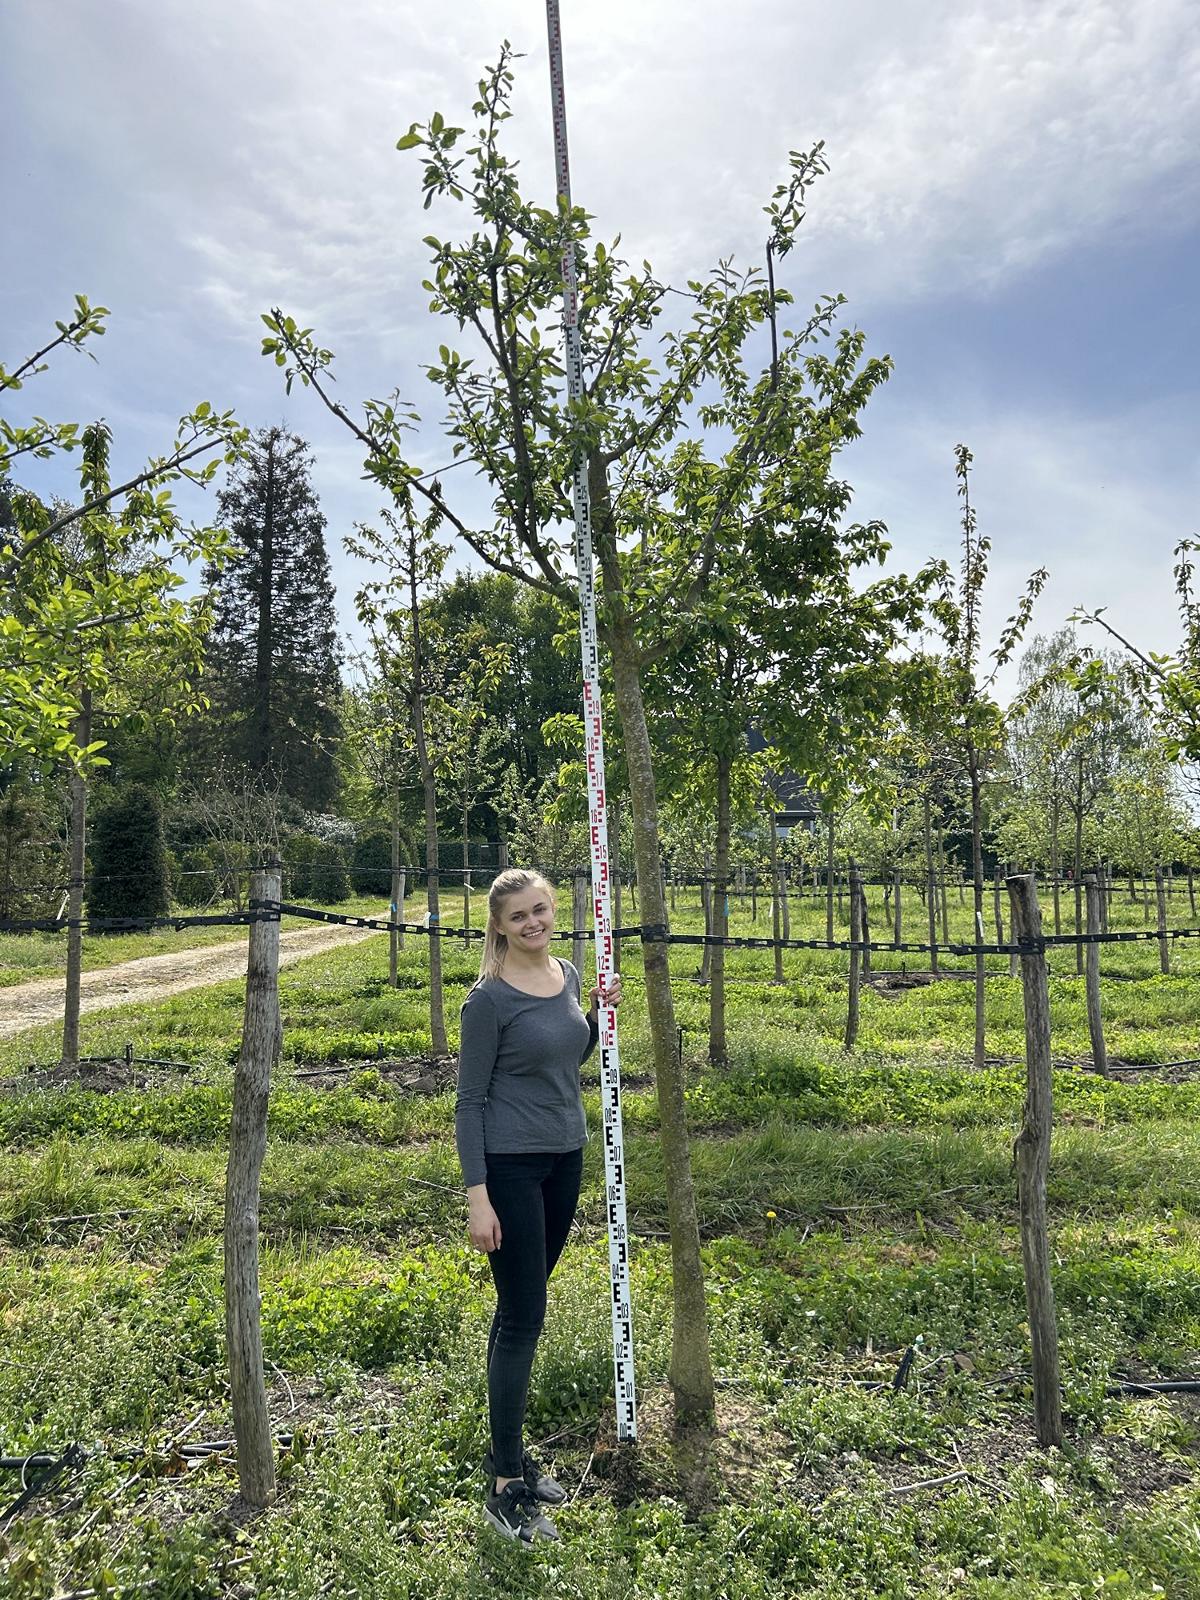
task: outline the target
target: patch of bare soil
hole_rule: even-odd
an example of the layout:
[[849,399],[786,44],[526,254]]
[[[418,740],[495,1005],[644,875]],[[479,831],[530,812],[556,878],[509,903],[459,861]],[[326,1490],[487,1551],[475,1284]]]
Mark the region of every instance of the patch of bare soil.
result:
[[[246,966],[246,940],[236,939],[221,944],[142,958],[82,973],[81,1012],[85,1014],[139,1001],[153,1003],[188,989],[244,977]],[[28,1028],[60,1022],[63,1014],[63,979],[54,977],[0,989],[0,1038],[8,1038]],[[300,959],[376,936],[372,930],[327,925],[281,932],[280,967]]]
[[83,1061],[77,1065],[60,1064],[27,1072],[18,1077],[0,1079],[0,1094],[15,1094],[53,1088],[83,1088],[99,1093],[110,1093],[129,1088],[146,1088],[157,1079],[155,1073],[117,1060],[93,1063]]
[[437,1095],[454,1088],[456,1083],[458,1056],[418,1057],[365,1059],[351,1062],[334,1062],[310,1068],[300,1067],[292,1076],[305,1087],[330,1090],[344,1087],[365,1075],[368,1082],[404,1093],[419,1095]]
[[[617,1442],[614,1418],[606,1412],[575,1494],[606,1494],[619,1504],[668,1497],[682,1502],[694,1518],[722,1503],[748,1503],[763,1491],[787,1494],[816,1505],[835,1493],[863,1493],[869,1486],[899,1500],[915,1495],[928,1501],[964,1491],[1011,1497],[1013,1471],[1024,1468],[1052,1485],[1055,1457],[1038,1446],[1032,1424],[969,1429],[937,1449],[905,1449],[898,1443],[895,1453],[849,1451],[817,1469],[797,1464],[795,1445],[773,1425],[768,1407],[754,1395],[723,1392],[718,1396],[716,1436],[675,1431],[670,1391],[661,1386],[639,1394],[637,1443]],[[1125,1435],[1079,1434],[1066,1440],[1075,1480],[1088,1483],[1113,1523],[1131,1510],[1142,1510],[1160,1493],[1196,1479],[1199,1463]],[[1200,1400],[1187,1395],[1169,1397],[1185,1403],[1183,1409],[1200,1419]]]
[[[1004,1497],[1012,1495],[1010,1480],[1019,1468],[1034,1472],[1054,1493],[1053,1456],[1039,1446],[1032,1428],[1012,1425],[966,1430],[958,1440],[947,1438],[943,1451],[920,1449],[893,1454],[848,1452],[825,1473],[795,1485],[800,1496],[815,1502],[837,1491],[861,1492],[866,1475],[885,1486],[885,1494],[898,1499],[917,1494],[923,1502],[974,1489]],[[1098,1499],[1105,1502],[1109,1521],[1115,1523],[1128,1509],[1144,1509],[1156,1494],[1194,1479],[1195,1465],[1165,1454],[1145,1442],[1121,1435],[1082,1434],[1066,1438],[1066,1448],[1073,1458],[1073,1476],[1078,1480],[1089,1481]]]
[[673,1397],[664,1385],[643,1390],[638,1397],[638,1437],[636,1443],[617,1441],[615,1417],[606,1412],[597,1435],[589,1469],[602,1493],[605,1489],[618,1503],[667,1497],[683,1502],[691,1516],[698,1516],[724,1502],[750,1503],[765,1483],[775,1483],[791,1474],[792,1443],[775,1426],[758,1397],[722,1392],[717,1397],[715,1434],[675,1428]]

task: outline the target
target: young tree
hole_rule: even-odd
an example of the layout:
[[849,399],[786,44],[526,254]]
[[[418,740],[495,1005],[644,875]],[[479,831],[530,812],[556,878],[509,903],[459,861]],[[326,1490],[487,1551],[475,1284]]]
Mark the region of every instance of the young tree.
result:
[[[49,769],[64,761],[79,771],[96,765],[102,745],[80,724],[83,704],[113,684],[112,630],[131,628],[148,638],[159,620],[171,632],[185,616],[171,592],[184,582],[177,565],[197,560],[219,564],[227,543],[216,531],[185,526],[174,509],[169,484],[182,479],[207,485],[222,464],[236,461],[246,435],[231,416],[203,402],[181,420],[172,446],[116,486],[107,473],[107,430],[103,430],[103,472],[99,472],[98,429],[36,417],[22,424],[0,414],[0,746],[6,758]],[[0,395],[6,399],[48,368],[47,358],[59,349],[83,350],[105,331],[106,310],[77,295],[73,317],[56,324],[56,336],[10,371],[0,365]],[[90,438],[93,444],[80,476],[84,495],[78,505],[55,505],[13,480],[14,469],[79,449]],[[72,566],[72,548],[87,555],[83,566]]]
[[[1044,861],[1052,874],[1055,933],[1061,931],[1060,890],[1064,856],[1060,828],[1067,819],[1073,824],[1072,870],[1076,932],[1083,932],[1082,884],[1085,830],[1095,819],[1124,753],[1135,741],[1135,729],[1119,659],[1109,656],[1107,674],[1094,674],[1086,700],[1078,688],[1079,652],[1073,632],[1064,628],[1049,639],[1035,638],[1020,661],[1020,692],[1008,713],[1005,752],[1011,788],[1004,837],[1023,843],[1026,859]],[[1076,946],[1077,972],[1083,971],[1083,945]]]
[[[406,803],[417,775],[410,695],[396,675],[396,655],[391,645],[375,630],[372,634],[372,651],[356,659],[362,679],[342,696],[340,719],[342,730],[341,755],[354,757],[366,778],[372,803],[385,805],[389,821],[390,912],[393,920],[403,920],[407,883],[402,861],[402,849],[414,860]],[[403,942],[403,933],[394,927],[389,934],[389,985],[399,987],[398,954]]]
[[408,503],[404,506],[400,519],[385,509],[381,514],[388,533],[360,525],[357,536],[345,540],[349,551],[384,568],[385,578],[365,584],[355,597],[359,619],[371,633],[372,649],[382,675],[407,701],[412,744],[423,795],[429,940],[431,1049],[435,1056],[447,1055],[442,973],[438,816],[438,769],[441,742],[431,737],[431,719],[443,706],[437,629],[430,630],[422,606],[423,591],[436,590],[450,549],[433,540],[441,519],[435,508],[422,522]]
[[[87,615],[72,637],[59,640],[54,693],[64,702],[72,694],[74,717],[64,752],[69,770],[70,821],[69,914],[62,1060],[70,1065],[78,1061],[79,1019],[88,778],[103,758],[104,741],[95,737],[94,720],[103,709],[111,716],[120,713],[126,673],[135,680],[148,670],[174,685],[174,695],[162,714],[171,717],[193,714],[203,703],[198,688],[209,603],[204,595],[183,602],[174,595],[184,581],[170,557],[202,553],[218,565],[226,546],[220,535],[177,539],[169,551],[161,551],[158,502],[148,509],[142,488],[132,492],[119,521],[111,515],[110,432],[102,422],[83,429],[80,480],[85,509],[78,515],[60,512],[53,516],[28,494],[17,505],[18,522],[28,530],[40,523],[57,530],[52,539],[27,532],[19,569],[13,637],[42,626],[38,619],[50,615],[56,629],[67,615]],[[56,595],[70,600],[65,610],[56,610]],[[70,597],[83,594],[89,598],[77,605]],[[173,512],[162,513],[173,526]]]
[[[1129,685],[1141,709],[1152,721],[1170,760],[1200,761],[1200,603],[1194,591],[1195,558],[1200,542],[1189,538],[1176,545],[1174,574],[1181,636],[1178,651],[1170,653],[1145,652],[1116,630],[1104,615],[1106,607],[1090,612],[1081,609],[1072,620],[1100,626],[1124,649]],[[1084,697],[1103,692],[1110,668],[1098,654],[1083,664],[1076,677]]]
[[[315,391],[361,442],[366,470],[402,503],[421,496],[485,563],[571,606],[575,598],[563,531],[573,518],[567,489],[577,460],[584,464],[601,598],[601,630],[610,658],[629,775],[643,926],[667,927],[659,845],[654,760],[642,680],[649,653],[670,647],[666,634],[703,633],[717,555],[762,462],[781,460],[808,423],[802,371],[812,343],[830,326],[840,301],[827,299],[780,343],[776,358],[754,376],[742,355],[775,306],[791,298],[724,260],[682,292],[690,310],[679,326],[659,328],[669,289],[648,267],[635,274],[602,242],[589,247],[586,213],[566,201],[542,207],[525,198],[499,136],[509,112],[511,50],[506,45],[498,65],[481,81],[474,140],[458,151],[462,131],[437,114],[398,142],[423,151],[426,205],[438,198],[469,201],[472,231],[460,242],[429,237],[433,266],[427,284],[433,309],[454,322],[471,346],[465,353],[443,345],[428,375],[447,397],[449,436],[485,471],[495,495],[492,526],[473,527],[449,507],[438,480],[426,481],[406,459],[404,431],[416,416],[396,399],[366,401],[360,421],[330,395],[331,355],[279,308],[266,317],[265,353]],[[671,1233],[675,1311],[670,1373],[678,1417],[711,1420],[714,1398],[699,1243],[666,945],[650,938],[643,943],[647,1004],[657,1086]],[[707,422],[702,396],[729,376],[727,426],[723,489],[704,504],[668,586],[643,581],[664,568],[662,519],[647,486],[659,481],[666,502],[682,463],[676,452],[695,424]],[[568,405],[557,350],[564,252],[577,257],[585,401]],[[825,166],[819,147],[793,158],[791,175],[768,208],[777,254],[801,224],[807,188]]]
[[[1003,626],[998,647],[991,653],[992,670],[980,681],[981,613],[991,545],[990,539],[978,532],[976,514],[971,501],[969,476],[972,454],[963,444],[955,448],[957,488],[962,506],[962,555],[957,579],[945,570],[942,593],[933,611],[946,653],[938,665],[947,692],[942,697],[946,715],[945,728],[969,781],[975,941],[983,942],[984,891],[982,829],[982,794],[989,769],[1003,741],[1003,716],[990,693],[998,672],[1011,658],[1027,628],[1034,603],[1049,574],[1041,567],[1030,576],[1016,609]],[[975,1017],[974,1062],[981,1069],[985,1055],[985,957],[975,956]]]
[[256,432],[237,475],[218,497],[218,506],[240,550],[222,571],[205,575],[215,591],[214,623],[207,653],[214,713],[202,731],[206,741],[232,761],[258,771],[277,770],[283,792],[311,811],[329,811],[335,795],[339,655],[332,584],[324,536],[325,520],[310,481],[311,452],[303,440],[274,427]]

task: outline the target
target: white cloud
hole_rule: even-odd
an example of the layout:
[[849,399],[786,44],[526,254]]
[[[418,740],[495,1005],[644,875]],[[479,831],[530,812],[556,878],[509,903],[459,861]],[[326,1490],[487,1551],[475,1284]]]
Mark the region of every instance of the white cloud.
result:
[[[1164,405],[1093,420],[1051,410],[996,411],[964,404],[952,413],[913,410],[887,427],[869,428],[846,462],[848,475],[856,486],[853,515],[884,518],[892,534],[895,566],[911,571],[932,554],[958,568],[960,529],[952,447],[961,440],[973,451],[972,494],[980,531],[993,541],[984,606],[986,649],[991,651],[1032,570],[1045,565],[1050,577],[1035,610],[1031,632],[1051,633],[1077,609],[1104,608],[1126,636],[1152,649],[1169,650],[1179,635],[1171,575],[1175,543],[1193,533],[1200,482],[1186,418]],[[997,680],[1004,694],[1015,687],[1015,668]],[[1088,630],[1097,646],[1106,642],[1095,629]]]
[[[996,538],[994,591],[1006,600],[1043,555],[1053,572],[1037,625],[1053,626],[1076,603],[1128,602],[1131,629],[1156,640],[1170,623],[1169,552],[1196,504],[1185,371],[1179,378],[1181,420],[1121,413],[1120,395],[1097,395],[1087,420],[1043,401],[1037,417],[1000,408],[988,379],[998,360],[985,318],[988,289],[1016,284],[1029,267],[1130,236],[1144,245],[1195,215],[1200,114],[1200,38],[1188,0],[859,0],[819,11],[790,0],[612,0],[563,7],[574,192],[606,234],[622,229],[627,253],[673,275],[696,272],[721,254],[760,255],[764,202],[783,173],[787,150],[825,137],[833,171],[816,189],[804,239],[787,272],[803,295],[844,288],[867,325],[887,333],[887,302],[904,301],[932,319],[947,291],[979,290],[976,320],[962,330],[956,371],[936,370],[915,322],[908,361],[867,419],[867,437],[849,465],[862,513],[883,516],[909,560],[956,544],[951,445],[962,437],[976,450],[980,516]],[[436,413],[418,367],[440,336],[426,315],[422,234],[468,225],[465,210],[420,211],[417,159],[394,152],[395,137],[435,107],[464,122],[478,75],[506,33],[529,57],[518,65],[512,147],[532,188],[545,195],[552,173],[542,0],[460,0],[435,12],[420,0],[213,0],[200,11],[180,0],[113,0],[97,28],[95,0],[11,0],[1,14],[0,82],[15,139],[8,163],[6,320],[24,354],[79,288],[114,307],[113,332],[98,349],[102,366],[62,361],[27,399],[49,415],[117,417],[123,458],[158,451],[180,411],[204,395],[255,422],[279,420],[313,440],[333,545],[354,519],[376,515],[378,494],[359,480],[351,448],[311,395],[283,396],[279,373],[258,358],[259,312],[279,301],[338,352],[341,399],[400,389]],[[424,465],[445,459],[433,427],[414,443]],[[347,604],[355,578],[334,550]],[[1041,370],[1039,393],[1055,393],[1054,374]]]

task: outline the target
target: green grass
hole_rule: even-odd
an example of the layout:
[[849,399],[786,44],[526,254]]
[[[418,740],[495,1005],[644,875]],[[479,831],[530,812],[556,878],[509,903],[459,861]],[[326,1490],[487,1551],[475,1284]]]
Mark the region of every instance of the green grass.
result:
[[[625,1113],[633,1294],[648,1476],[641,1497],[623,1508],[609,1491],[606,1438],[612,1384],[596,1063],[584,1072],[590,1127],[578,1228],[558,1269],[530,1396],[529,1429],[579,1496],[558,1516],[563,1546],[526,1555],[493,1544],[478,1525],[487,1400],[482,1355],[493,1299],[487,1264],[467,1248],[450,1095],[401,1095],[370,1064],[377,1053],[419,1055],[429,1047],[424,943],[408,941],[398,991],[387,989],[385,938],[301,962],[281,976],[286,1051],[274,1088],[260,1208],[263,1330],[275,1428],[302,1436],[281,1458],[280,1507],[240,1530],[225,1517],[237,1480],[220,1458],[184,1475],[138,1475],[102,1447],[153,1448],[197,1418],[192,1438],[227,1435],[221,1251],[225,1156],[243,997],[238,982],[84,1019],[84,1052],[135,1051],[193,1063],[140,1089],[8,1091],[0,1102],[0,1452],[100,1443],[76,1488],[0,1537],[0,1597],[37,1600],[80,1589],[204,1600],[346,1596],[776,1597],[1015,1600],[1049,1597],[1200,1597],[1200,1412],[1185,1402],[1125,1400],[1108,1392],[1115,1374],[1200,1372],[1200,1084],[1104,1081],[1069,1066],[1055,1072],[1056,1128],[1049,1189],[1068,1436],[1062,1452],[1032,1448],[1024,1298],[1011,1155],[1024,1089],[1020,1062],[971,1071],[971,985],[958,982],[864,997],[859,1050],[842,1050],[842,956],[789,951],[784,985],[772,985],[770,952],[730,951],[731,1068],[715,1073],[702,1060],[708,992],[690,981],[699,951],[673,951],[712,1339],[725,1433],[741,1433],[748,1467],[723,1500],[700,1513],[655,1468],[654,1421],[670,1365],[671,1265],[654,1089],[626,1088]],[[1194,945],[1179,943],[1177,973],[1161,979],[1153,944],[1105,951],[1110,1048],[1127,1058],[1165,1060],[1195,1054],[1200,1008]],[[1081,987],[1060,951],[1051,988],[1056,1058],[1087,1056]],[[1022,1052],[1020,997],[1001,957],[988,992],[989,1048],[999,1057]],[[651,1070],[636,948],[628,954],[621,1060],[629,1077]],[[56,1031],[45,1028],[0,1046],[0,1074],[55,1059]],[[447,1014],[452,1028],[478,956],[446,942]],[[895,1487],[953,1472],[960,1456],[975,1475],[936,1492],[897,1496]],[[294,1076],[314,1063],[360,1063],[332,1090]],[[889,1382],[905,1347],[919,1352],[909,1387],[894,1394]],[[823,909],[807,906],[792,933],[821,933]],[[0,1476],[0,1513],[18,1485]]]

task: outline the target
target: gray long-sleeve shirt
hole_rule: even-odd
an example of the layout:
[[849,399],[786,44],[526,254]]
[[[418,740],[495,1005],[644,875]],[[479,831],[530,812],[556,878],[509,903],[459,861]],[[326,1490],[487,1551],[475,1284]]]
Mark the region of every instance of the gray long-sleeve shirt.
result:
[[588,1139],[578,1071],[596,1044],[598,1026],[582,1012],[580,974],[572,964],[559,958],[565,982],[557,996],[530,995],[500,979],[486,979],[469,992],[461,1010],[459,1067],[455,1125],[457,1146],[465,1184],[468,1188],[486,1181],[485,1152],[502,1153],[565,1152],[579,1147]]

